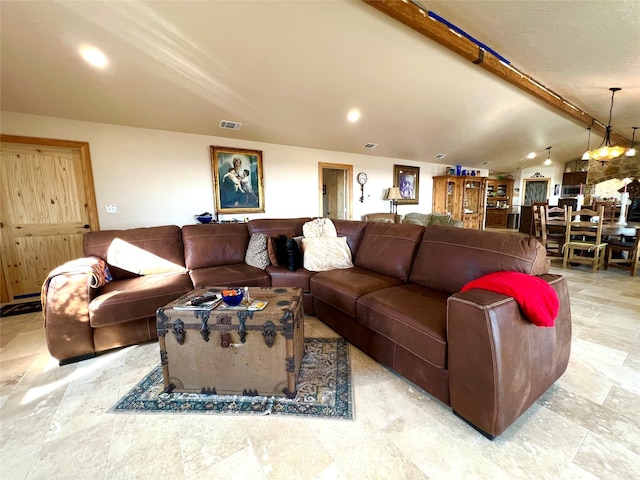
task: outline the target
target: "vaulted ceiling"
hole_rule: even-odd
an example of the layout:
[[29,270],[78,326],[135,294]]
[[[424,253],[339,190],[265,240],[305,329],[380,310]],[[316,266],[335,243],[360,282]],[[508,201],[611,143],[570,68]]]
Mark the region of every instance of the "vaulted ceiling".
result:
[[[71,1],[0,2],[1,40],[0,102],[2,110],[65,118],[201,134],[427,162],[459,164],[503,173],[543,163],[550,145],[552,160],[563,163],[580,158],[587,144],[587,121],[559,110],[362,1],[231,1],[97,2]],[[612,124],[615,131],[630,140],[632,127],[640,125],[640,0],[584,1],[406,1],[399,7],[432,11],[506,58],[517,71],[525,73],[576,109],[606,125],[608,121],[612,86],[623,88],[615,97]],[[77,53],[81,45],[94,45],[106,54],[110,63],[102,70],[89,67]],[[244,124],[238,131],[219,128],[221,119]],[[362,112],[357,124],[346,121],[347,112],[355,107]],[[601,143],[603,136],[594,130],[591,147]],[[525,157],[532,150],[539,155],[533,161]],[[379,144],[374,150],[362,148],[367,143]]]

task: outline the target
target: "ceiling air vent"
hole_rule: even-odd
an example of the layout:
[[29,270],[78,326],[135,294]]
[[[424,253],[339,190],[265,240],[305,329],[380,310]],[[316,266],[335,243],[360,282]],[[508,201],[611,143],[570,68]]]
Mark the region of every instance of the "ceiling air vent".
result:
[[434,158],[440,160],[438,159],[442,159],[446,157],[446,154],[443,154],[439,153],[441,154],[436,154]]
[[222,120],[219,125],[220,128],[222,128],[234,130],[239,130],[242,126],[242,124],[237,122]]
[[379,144],[372,143],[368,143],[364,145],[363,148],[369,149],[373,149],[377,147],[378,145]]

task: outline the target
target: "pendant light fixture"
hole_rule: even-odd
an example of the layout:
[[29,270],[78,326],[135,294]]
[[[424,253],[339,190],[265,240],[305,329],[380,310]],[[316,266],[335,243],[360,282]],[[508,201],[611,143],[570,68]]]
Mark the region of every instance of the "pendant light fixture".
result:
[[[617,158],[624,154],[628,149],[621,146],[615,146],[611,144],[611,134],[612,128],[611,123],[614,100],[615,93],[622,89],[614,86],[609,89],[612,92],[609,116],[609,121],[605,131],[605,135],[602,144],[594,150],[590,150],[583,155],[583,159],[593,159],[599,161],[603,164],[607,161]],[[584,157],[588,154],[588,158]]]
[[588,160],[591,158],[589,153],[590,149],[590,141],[591,131],[591,127],[588,127],[587,129],[589,133],[588,134],[588,140],[587,147],[581,159],[584,160]]
[[548,156],[546,160],[544,161],[544,165],[547,166],[551,165],[552,163],[550,156],[550,152],[552,147],[550,146],[548,147],[547,148],[548,152]]
[[625,154],[628,158],[629,157],[635,156],[636,152],[635,147],[634,149],[635,135],[636,131],[639,127],[631,127],[633,128],[632,139],[629,148]]

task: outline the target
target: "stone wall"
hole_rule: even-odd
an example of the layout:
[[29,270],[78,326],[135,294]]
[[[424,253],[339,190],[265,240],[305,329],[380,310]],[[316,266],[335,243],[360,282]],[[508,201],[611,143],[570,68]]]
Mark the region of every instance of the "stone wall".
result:
[[631,178],[640,179],[640,160],[639,156],[629,157],[624,156],[604,163],[604,165],[599,161],[593,160],[589,160],[587,172],[587,182],[585,194],[591,196],[595,191],[594,186],[598,183],[612,179],[618,179]]

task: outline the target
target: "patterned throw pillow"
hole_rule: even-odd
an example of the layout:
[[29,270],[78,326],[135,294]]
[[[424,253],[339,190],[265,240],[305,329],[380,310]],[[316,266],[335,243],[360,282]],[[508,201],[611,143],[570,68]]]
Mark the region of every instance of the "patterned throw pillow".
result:
[[450,223],[450,215],[446,214],[431,214],[431,218],[429,224],[431,225],[435,224],[439,224],[446,225]]
[[265,270],[270,263],[267,247],[267,235],[263,233],[254,233],[251,237],[248,245],[245,257],[245,263],[251,266]]

